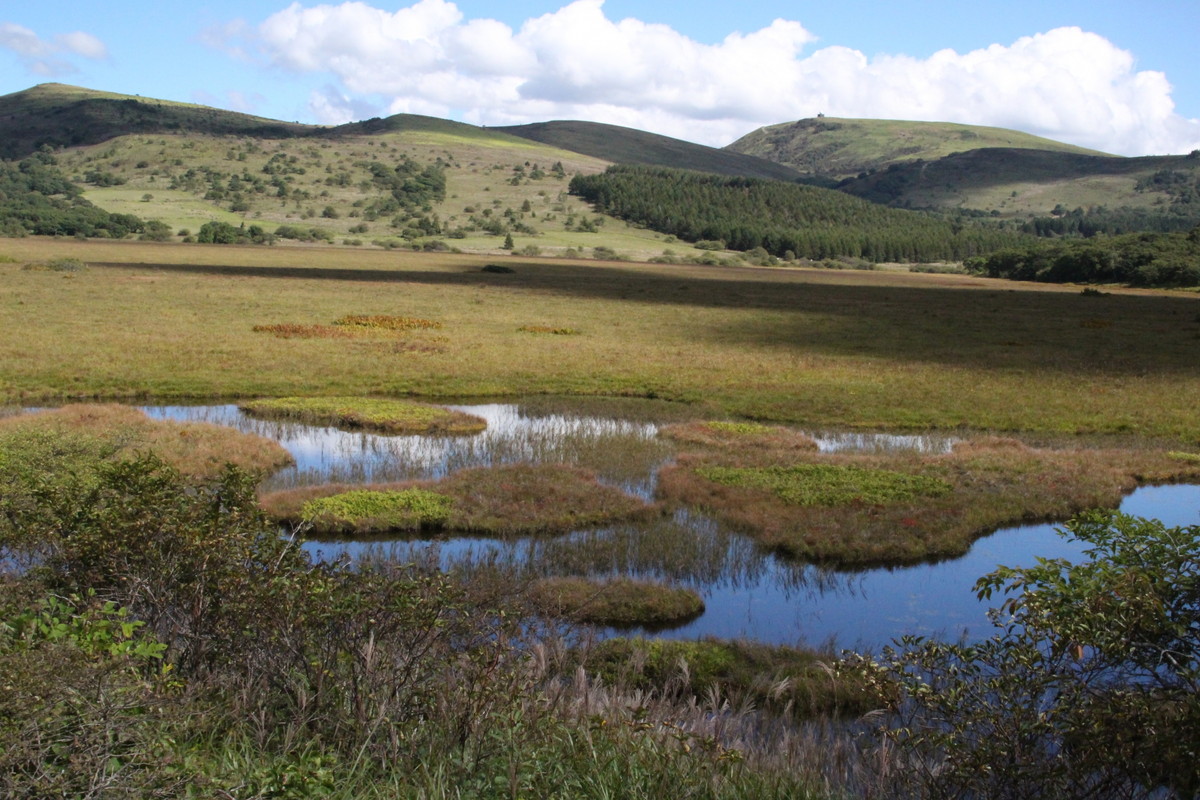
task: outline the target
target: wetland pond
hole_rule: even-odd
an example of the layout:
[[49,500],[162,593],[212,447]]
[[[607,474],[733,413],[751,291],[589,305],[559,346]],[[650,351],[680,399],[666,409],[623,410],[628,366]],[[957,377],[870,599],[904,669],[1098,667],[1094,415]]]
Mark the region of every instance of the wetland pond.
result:
[[[991,634],[986,605],[975,598],[974,581],[1001,565],[1032,565],[1037,557],[1079,559],[1082,547],[1057,535],[1052,524],[1006,528],[977,540],[965,556],[935,563],[851,572],[832,571],[776,557],[746,537],[695,511],[681,510],[663,518],[558,536],[507,540],[467,537],[308,541],[303,545],[314,557],[327,559],[370,554],[464,569],[504,566],[527,578],[564,575],[602,578],[621,575],[658,580],[695,589],[705,599],[706,611],[691,622],[667,630],[630,632],[678,638],[743,638],[769,644],[877,648],[906,633],[977,639]],[[566,401],[540,400],[527,403],[450,406],[486,419],[487,430],[471,436],[390,436],[250,418],[233,405],[143,407],[152,418],[211,422],[274,438],[290,451],[297,464],[267,478],[265,490],[331,483],[367,483],[439,478],[463,468],[523,462],[575,464],[595,471],[602,481],[648,500],[654,496],[657,469],[671,461],[676,446],[658,435],[658,425],[672,420],[667,406],[614,402],[575,404]],[[1120,510],[1175,526],[1200,524],[1200,485],[1143,486],[1124,498]],[[944,452],[954,444],[953,436],[809,432],[823,450],[892,449]]]

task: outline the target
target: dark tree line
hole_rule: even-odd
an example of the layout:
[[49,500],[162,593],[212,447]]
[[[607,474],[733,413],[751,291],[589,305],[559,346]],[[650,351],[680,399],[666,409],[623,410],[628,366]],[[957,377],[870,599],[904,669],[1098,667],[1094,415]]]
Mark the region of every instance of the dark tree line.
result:
[[135,215],[109,213],[97,207],[82,197],[81,190],[62,175],[51,153],[39,152],[21,161],[0,163],[0,236],[49,235],[118,238],[146,231],[146,223]]
[[1022,248],[1003,249],[984,258],[969,259],[964,264],[969,270],[992,277],[1049,282],[1104,283],[1124,283],[1136,286],[1200,286],[1200,226],[1187,233],[1163,233],[1147,232],[1111,237],[1098,236],[1090,239],[1045,241]]
[[761,247],[774,256],[818,259],[848,256],[874,261],[921,262],[962,259],[1021,243],[1025,237],[983,221],[960,218],[951,220],[927,214],[889,208],[816,187],[760,179],[721,176],[645,166],[619,165],[597,175],[574,177],[569,190],[594,205],[596,210],[689,241],[720,241],[733,250],[750,250]]

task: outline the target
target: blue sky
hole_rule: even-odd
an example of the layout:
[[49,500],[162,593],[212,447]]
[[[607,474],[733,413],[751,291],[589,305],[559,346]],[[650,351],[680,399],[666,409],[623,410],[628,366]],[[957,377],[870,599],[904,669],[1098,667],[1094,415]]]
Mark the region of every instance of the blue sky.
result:
[[490,125],[573,118],[628,125],[721,147],[758,126],[816,115],[938,120],[1010,127],[1125,155],[1187,152],[1200,147],[1200,76],[1193,42],[1200,29],[1200,1],[1076,2],[949,3],[941,0],[876,2],[602,0],[493,2],[436,0],[289,3],[284,0],[125,1],[0,0],[0,95],[51,80],[110,91],[213,105],[281,119],[328,124],[401,112],[423,113]]

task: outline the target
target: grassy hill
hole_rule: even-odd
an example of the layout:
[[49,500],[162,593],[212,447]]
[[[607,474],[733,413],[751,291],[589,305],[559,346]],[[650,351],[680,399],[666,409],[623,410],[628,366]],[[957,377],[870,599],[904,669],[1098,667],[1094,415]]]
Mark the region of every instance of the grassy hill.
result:
[[625,127],[585,121],[553,121],[526,125],[502,127],[494,129],[615,163],[670,167],[726,175],[793,181],[802,176],[788,165],[749,154],[719,149]]
[[982,148],[1015,148],[1090,155],[1105,154],[1008,129],[948,123],[884,120],[827,118],[821,117],[763,127],[737,140],[724,149],[731,152],[754,156],[789,166],[803,174],[838,179],[884,168],[896,163],[938,159],[953,153]]
[[1167,171],[1200,177],[1200,158],[1185,156],[1160,156],[1132,158],[1010,148],[987,148],[958,153],[931,162],[901,163],[842,184],[841,190],[876,202],[913,207],[995,209],[1006,215],[1047,215],[1059,204],[1071,209],[1102,204],[1111,207],[1128,206],[1149,208],[1163,204],[1165,187],[1157,185],[1152,176]]
[[278,121],[202,106],[98,91],[61,84],[49,83],[0,97],[0,158],[19,159],[33,152],[41,146],[70,147],[100,143],[121,135],[162,132],[252,136],[262,138],[286,138],[309,135],[322,128]]

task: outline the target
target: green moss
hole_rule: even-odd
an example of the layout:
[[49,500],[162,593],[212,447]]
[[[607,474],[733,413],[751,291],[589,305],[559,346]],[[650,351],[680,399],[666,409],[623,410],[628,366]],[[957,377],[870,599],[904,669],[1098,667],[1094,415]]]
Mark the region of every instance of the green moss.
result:
[[396,491],[380,491],[356,490],[310,500],[301,507],[301,515],[305,520],[316,522],[323,528],[349,528],[357,530],[415,530],[423,528],[444,526],[454,503],[452,498],[426,490],[414,488]]
[[258,416],[301,420],[307,422],[353,428],[362,428],[397,434],[439,433],[444,434],[472,434],[486,429],[486,422],[481,418],[442,407],[401,400],[360,397],[286,397],[247,402],[240,406],[243,411]]
[[749,422],[710,421],[704,424],[706,427],[714,431],[722,432],[740,435],[760,435],[768,433],[772,430],[771,426],[764,425],[759,423]]
[[1166,454],[1171,458],[1188,463],[1200,463],[1200,454],[1175,451],[1173,451]]
[[953,487],[939,479],[879,469],[868,469],[844,465],[802,464],[801,465],[748,468],[711,466],[697,469],[697,473],[703,478],[723,485],[769,491],[788,504],[802,506],[835,506],[858,502],[877,504],[908,501],[920,497],[934,497],[947,494]]

